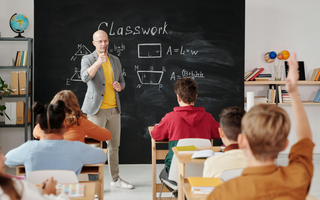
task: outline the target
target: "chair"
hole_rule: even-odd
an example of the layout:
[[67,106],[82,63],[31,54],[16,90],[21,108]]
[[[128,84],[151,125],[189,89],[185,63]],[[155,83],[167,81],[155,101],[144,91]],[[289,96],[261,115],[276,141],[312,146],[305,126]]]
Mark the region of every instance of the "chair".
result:
[[68,183],[79,183],[78,179],[74,171],[68,170],[38,170],[34,171],[31,171],[28,175],[26,179],[28,181],[34,184],[41,184],[46,181],[49,177],[53,177],[59,184]]
[[[177,146],[184,146],[193,145],[197,147],[208,147],[213,145],[209,139],[193,138],[187,138],[185,139],[180,139],[177,144]],[[188,164],[190,165],[186,165],[185,171],[186,177],[191,176],[202,176],[203,172],[203,164]],[[173,155],[170,168],[169,175],[168,179],[174,181],[178,183],[178,174],[177,163],[177,159],[175,155]],[[165,185],[169,187],[173,190],[170,195],[170,200],[172,197],[174,192],[178,191],[178,186],[173,184],[166,180],[162,179],[161,180],[162,184],[160,194],[159,196],[159,200],[161,199],[161,197],[163,185]]]
[[223,171],[220,177],[220,179],[224,182],[225,182],[231,179],[235,178],[239,176],[241,176],[242,172],[243,172],[244,168],[238,168],[240,169],[235,169],[227,170]]

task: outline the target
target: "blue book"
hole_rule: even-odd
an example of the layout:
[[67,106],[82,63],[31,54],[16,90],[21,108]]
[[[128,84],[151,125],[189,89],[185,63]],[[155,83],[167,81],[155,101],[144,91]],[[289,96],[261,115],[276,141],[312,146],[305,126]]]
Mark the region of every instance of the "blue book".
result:
[[260,74],[256,77],[272,77],[272,75],[270,74]]
[[24,56],[24,52],[23,50],[21,56],[20,65],[18,66],[23,66],[23,60]]
[[319,90],[316,95],[313,101],[313,102],[318,103],[319,103],[320,99],[320,90]]

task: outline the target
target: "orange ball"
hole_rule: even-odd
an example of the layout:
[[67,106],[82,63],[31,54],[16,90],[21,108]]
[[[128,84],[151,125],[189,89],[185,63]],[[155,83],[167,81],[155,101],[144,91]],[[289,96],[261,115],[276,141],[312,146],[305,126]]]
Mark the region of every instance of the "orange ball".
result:
[[286,50],[284,50],[281,52],[283,56],[283,60],[287,60],[290,56],[290,53]]
[[279,60],[283,59],[283,57],[284,57],[282,53],[279,53],[278,52],[277,57]]

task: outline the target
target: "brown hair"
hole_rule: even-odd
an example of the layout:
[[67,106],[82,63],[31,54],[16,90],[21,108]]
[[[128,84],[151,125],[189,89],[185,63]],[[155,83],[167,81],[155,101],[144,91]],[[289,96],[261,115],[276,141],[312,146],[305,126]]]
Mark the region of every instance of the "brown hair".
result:
[[185,103],[189,103],[188,104],[196,102],[197,94],[198,87],[195,81],[191,78],[182,78],[177,81],[174,87],[174,90],[176,94],[180,96],[181,100]]
[[9,196],[10,200],[21,200],[21,194],[18,193],[14,186],[14,183],[12,179],[3,175],[0,175],[0,186],[5,194]]
[[222,110],[219,116],[220,118],[220,125],[226,136],[229,140],[233,141],[237,141],[237,139],[240,132],[241,134],[241,122],[242,118],[246,112],[245,110],[241,108],[236,106],[231,106],[233,107],[229,107]]
[[290,129],[290,121],[288,116],[285,110],[275,105],[258,104],[260,105],[252,107],[249,112],[244,115],[242,122],[242,134],[244,134],[247,139],[253,154],[257,160],[262,161],[271,160],[276,158],[278,154],[283,148],[285,146]]
[[81,116],[85,118],[86,118],[86,115],[82,114],[76,95],[71,91],[69,90],[63,90],[61,91],[55,95],[51,102],[51,104],[55,103],[59,100],[61,100],[65,102],[65,107],[66,119],[65,117],[66,124],[67,126],[71,126],[75,124],[78,125],[79,125],[79,121],[78,120]]

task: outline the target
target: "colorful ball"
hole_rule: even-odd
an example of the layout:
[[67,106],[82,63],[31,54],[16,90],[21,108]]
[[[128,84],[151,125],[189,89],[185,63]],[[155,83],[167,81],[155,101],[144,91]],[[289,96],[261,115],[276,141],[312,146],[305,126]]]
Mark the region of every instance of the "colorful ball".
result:
[[287,60],[290,56],[290,53],[286,50],[284,50],[281,52],[283,56],[283,60]]
[[264,56],[265,61],[268,63],[270,63],[274,62],[274,59],[271,59],[269,56],[270,52],[267,52]]
[[284,57],[282,53],[279,53],[278,52],[277,57],[279,60],[283,59],[283,57]]
[[277,56],[276,52],[272,51],[269,53],[269,57],[272,59],[275,59]]

